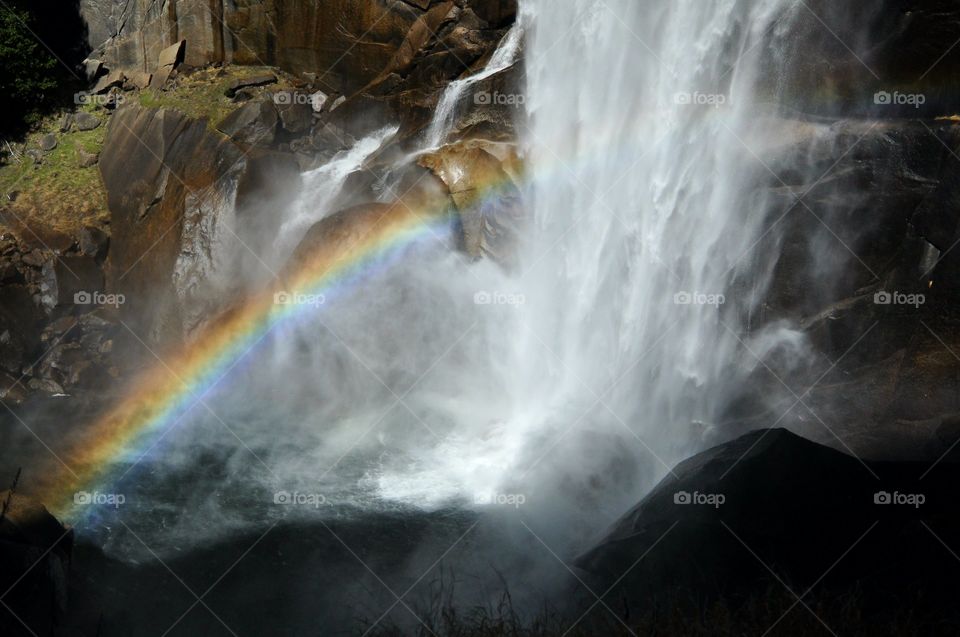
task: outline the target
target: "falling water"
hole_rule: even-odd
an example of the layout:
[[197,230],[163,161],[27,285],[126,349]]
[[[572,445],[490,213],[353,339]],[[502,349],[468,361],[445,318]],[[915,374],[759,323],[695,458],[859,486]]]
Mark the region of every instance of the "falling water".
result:
[[515,63],[523,40],[523,27],[518,21],[505,35],[483,70],[473,75],[453,81],[447,87],[441,97],[426,135],[425,148],[438,148],[447,138],[455,123],[461,101],[472,86],[505,70]]
[[[582,535],[620,514],[676,462],[711,441],[733,391],[759,363],[750,354],[803,347],[796,333],[784,327],[744,330],[765,292],[776,256],[756,249],[770,205],[755,184],[764,171],[755,133],[766,117],[756,87],[777,85],[779,40],[788,36],[796,5],[788,0],[691,0],[580,2],[572,0],[526,0],[521,18],[487,68],[492,73],[510,64],[526,31],[527,105],[532,126],[522,141],[529,180],[524,193],[531,222],[517,272],[507,273],[490,261],[471,262],[449,250],[446,236],[417,246],[298,323],[271,334],[208,399],[218,418],[197,409],[149,460],[168,465],[159,475],[192,475],[202,453],[225,456],[215,492],[247,496],[211,498],[208,489],[176,494],[201,515],[163,530],[166,538],[205,536],[291,512],[274,508],[269,494],[278,489],[323,494],[328,506],[295,514],[328,515],[385,508],[483,507],[493,494],[523,494],[528,511],[578,524]],[[334,209],[342,180],[394,133],[384,128],[344,156],[308,175],[300,201],[286,213],[278,247],[289,251],[309,225]],[[447,90],[432,128],[442,132],[474,76]],[[582,538],[571,524],[559,524],[572,543]],[[251,506],[251,484],[261,492]]]
[[346,179],[363,166],[365,161],[385,144],[399,129],[395,126],[388,126],[372,133],[359,141],[352,147],[339,153],[328,162],[304,174],[301,194],[296,202],[284,215],[275,244],[274,249],[280,255],[288,256],[310,227],[325,216],[336,211],[334,203]]

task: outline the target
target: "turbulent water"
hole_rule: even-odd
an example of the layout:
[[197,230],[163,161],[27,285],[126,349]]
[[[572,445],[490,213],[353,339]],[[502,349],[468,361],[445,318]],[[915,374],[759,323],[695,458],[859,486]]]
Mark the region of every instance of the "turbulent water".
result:
[[[198,408],[130,473],[125,488],[136,493],[123,516],[158,550],[168,550],[288,516],[331,518],[387,511],[417,512],[453,507],[484,511],[492,505],[522,503],[525,515],[562,523],[554,526],[558,550],[574,550],[641,496],[673,463],[723,435],[718,424],[735,388],[769,351],[801,352],[803,343],[786,325],[745,333],[764,294],[777,255],[755,249],[771,207],[753,186],[763,173],[764,149],[754,146],[767,108],[757,98],[761,84],[769,101],[785,63],[780,51],[798,7],[788,0],[639,1],[526,0],[521,17],[481,76],[501,70],[515,58],[523,34],[528,81],[525,101],[531,126],[521,133],[529,179],[523,189],[529,222],[518,271],[508,273],[488,260],[473,263],[449,251],[446,236],[428,237],[297,323],[270,334],[205,400],[218,417]],[[307,176],[299,201],[281,216],[277,252],[289,252],[311,223],[336,209],[339,187],[394,131],[386,128]],[[429,137],[439,144],[475,78],[456,82],[443,97]],[[310,495],[317,506],[290,507],[274,501],[278,492]],[[112,550],[142,552],[139,543],[121,533],[104,541]]]

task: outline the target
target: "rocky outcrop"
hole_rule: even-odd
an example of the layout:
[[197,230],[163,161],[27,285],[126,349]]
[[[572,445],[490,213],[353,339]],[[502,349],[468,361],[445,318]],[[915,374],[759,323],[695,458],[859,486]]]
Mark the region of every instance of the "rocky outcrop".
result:
[[928,463],[867,463],[799,437],[783,429],[761,430],[697,455],[678,465],[655,489],[613,526],[604,539],[576,561],[595,580],[596,590],[608,591],[609,601],[623,600],[623,607],[642,610],[663,599],[725,600],[734,609],[740,599],[777,592],[785,585],[810,596],[804,600],[814,607],[818,598],[857,593],[857,603],[869,612],[893,612],[890,600],[917,600],[914,612],[931,611],[938,620],[954,615],[955,607],[949,602],[960,567],[944,547],[960,542],[960,517],[955,513],[958,500],[954,487],[960,474],[960,466],[943,462],[931,470]]
[[117,329],[114,312],[121,302],[116,296],[107,294],[104,279],[104,263],[109,251],[106,238],[98,228],[84,228],[79,241],[65,236],[59,244],[48,236],[46,241],[26,231],[18,233],[9,231],[0,236],[0,399],[15,403],[25,400],[33,390],[48,395],[91,389],[117,375],[111,356]]
[[[960,166],[950,149],[960,140],[957,125],[951,121],[828,120],[801,118],[758,120],[755,137],[745,143],[768,157],[750,201],[770,210],[763,238],[755,248],[758,262],[775,263],[766,300],[748,320],[755,332],[785,320],[806,335],[811,357],[774,356],[756,371],[725,413],[726,427],[735,432],[773,422],[796,427],[816,441],[875,457],[897,454],[926,458],[934,420],[960,411],[956,389],[960,366],[953,352],[960,351],[960,336],[956,328],[958,253],[952,248],[960,237],[960,216],[953,202],[957,198],[955,173]],[[756,269],[748,267],[735,279],[729,298],[747,297],[756,281]],[[809,390],[801,405],[796,398]]]
[[433,172],[446,186],[459,215],[463,237],[462,249],[473,258],[488,257],[507,267],[514,266],[519,255],[519,244],[523,226],[524,208],[519,188],[520,164],[515,147],[475,141],[449,145],[421,157],[419,163]]
[[516,0],[458,0],[457,4],[450,0],[388,0],[373,2],[362,0],[337,0],[326,2],[304,2],[300,0],[254,0],[240,3],[204,0],[155,1],[147,0],[82,0],[80,9],[89,26],[90,44],[108,67],[153,72],[160,52],[180,40],[186,40],[185,64],[196,67],[224,63],[276,66],[292,73],[314,73],[325,90],[349,94],[359,90],[394,64],[398,58],[409,60],[433,37],[450,11],[468,9],[485,28],[499,29],[512,20],[516,12]]

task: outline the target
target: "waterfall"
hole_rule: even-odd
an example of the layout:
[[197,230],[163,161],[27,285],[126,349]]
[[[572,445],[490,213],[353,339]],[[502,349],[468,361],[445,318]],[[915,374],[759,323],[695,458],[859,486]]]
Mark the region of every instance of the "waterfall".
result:
[[336,210],[331,208],[346,179],[357,170],[392,137],[396,134],[398,126],[386,126],[361,139],[352,147],[339,153],[328,162],[304,174],[301,194],[294,206],[285,211],[273,250],[279,255],[288,256],[311,226]]
[[429,149],[441,146],[448,136],[456,122],[459,107],[462,100],[472,86],[505,70],[515,63],[523,38],[523,29],[519,20],[503,38],[483,70],[473,75],[453,81],[447,87],[441,97],[426,135],[425,147]]
[[[525,0],[519,20],[482,73],[451,85],[441,101],[429,135],[440,145],[467,87],[511,64],[526,31],[528,128],[522,134],[529,222],[518,271],[506,272],[488,259],[475,262],[449,250],[450,238],[427,233],[385,264],[376,262],[338,290],[336,299],[265,336],[253,361],[237,367],[212,398],[229,431],[201,410],[166,439],[162,461],[181,471],[204,450],[234,449],[218,490],[244,493],[255,483],[267,494],[282,490],[323,494],[327,506],[297,515],[339,515],[395,507],[481,506],[498,495],[524,496],[528,512],[556,522],[572,542],[621,514],[677,462],[713,441],[732,396],[759,364],[750,353],[803,351],[802,338],[788,326],[753,324],[776,263],[776,230],[758,247],[771,213],[764,163],[768,151],[758,145],[776,101],[797,4],[789,0],[609,0],[595,4],[569,0]],[[329,213],[346,176],[364,164],[396,131],[393,127],[378,131],[324,167],[306,175],[300,199],[283,213],[276,251],[287,255],[309,225]],[[189,504],[206,515],[182,522],[181,536],[209,532],[209,518],[225,529],[250,523],[247,514],[203,494]],[[266,517],[290,514],[265,497],[259,504]]]
[[[758,99],[759,87],[775,84],[783,70],[777,52],[798,9],[790,0],[699,0],[578,2],[574,0],[528,0],[524,7],[536,25],[527,52],[529,110],[533,124],[527,140],[529,164],[535,167],[531,193],[535,230],[523,257],[527,261],[521,281],[529,300],[520,312],[515,364],[517,395],[547,411],[523,438],[540,441],[552,450],[527,452],[522,463],[541,463],[544,456],[579,464],[589,474],[591,461],[579,449],[617,440],[635,450],[650,474],[661,474],[674,462],[707,442],[732,392],[758,362],[742,351],[741,338],[755,351],[799,347],[799,337],[789,329],[774,328],[746,337],[742,328],[762,298],[777,258],[761,254],[755,244],[764,233],[769,203],[754,185],[769,174],[751,133],[762,125],[767,109]],[[591,470],[609,472],[602,460]]]

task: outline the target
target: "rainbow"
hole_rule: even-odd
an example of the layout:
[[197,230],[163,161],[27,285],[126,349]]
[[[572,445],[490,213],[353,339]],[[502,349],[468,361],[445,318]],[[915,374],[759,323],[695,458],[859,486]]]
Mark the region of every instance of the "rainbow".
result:
[[[317,311],[327,299],[343,294],[405,253],[406,249],[420,242],[441,240],[451,227],[451,210],[447,204],[411,208],[404,202],[356,212],[361,231],[341,233],[330,242],[321,237],[321,248],[305,255],[297,254],[279,280],[250,299],[216,317],[187,346],[163,357],[163,361],[134,380],[125,397],[85,430],[82,441],[60,456],[62,471],[34,495],[56,515],[71,522],[84,517],[77,501],[76,493],[110,489],[120,460],[135,460],[147,453],[224,379],[281,324]],[[475,201],[497,197],[507,182],[487,184],[478,190]],[[335,215],[346,228],[353,222],[351,210]],[[320,304],[309,299],[325,299]]]

